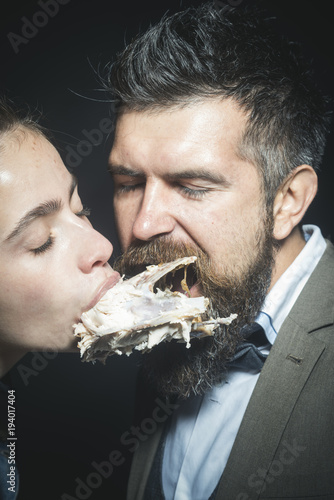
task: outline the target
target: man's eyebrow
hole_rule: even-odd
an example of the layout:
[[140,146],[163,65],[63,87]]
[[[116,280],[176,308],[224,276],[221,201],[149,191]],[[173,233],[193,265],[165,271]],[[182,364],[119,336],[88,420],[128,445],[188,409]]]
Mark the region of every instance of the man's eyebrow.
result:
[[[37,219],[57,212],[61,209],[63,204],[60,199],[52,199],[41,203],[29,211],[19,220],[14,229],[6,238],[5,241],[9,241],[17,237],[33,222]],[[69,199],[70,201],[76,188],[78,182],[76,177],[72,174],[72,180],[69,191]]]
[[135,177],[142,177],[145,175],[141,172],[139,172],[131,169],[122,165],[117,165],[109,162],[108,166],[108,170],[111,174],[112,175],[121,175]]
[[198,179],[211,182],[216,184],[220,184],[229,187],[230,183],[223,174],[212,172],[211,170],[207,170],[203,168],[197,168],[193,169],[185,169],[181,171],[167,173],[166,177],[167,179],[176,181],[188,179]]
[[[164,177],[170,181],[176,181],[188,179],[199,179],[223,185],[227,187],[230,185],[225,176],[221,174],[217,173],[213,173],[212,171],[201,168],[195,169],[186,169],[179,171],[167,173]],[[133,177],[144,177],[144,174],[142,172],[136,171],[122,165],[109,164],[109,170],[112,175],[121,175]]]

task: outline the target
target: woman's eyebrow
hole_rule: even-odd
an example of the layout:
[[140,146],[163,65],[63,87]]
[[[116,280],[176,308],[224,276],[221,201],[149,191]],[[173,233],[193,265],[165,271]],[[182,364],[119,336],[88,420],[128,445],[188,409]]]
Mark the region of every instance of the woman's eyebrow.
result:
[[[37,219],[58,212],[62,208],[63,204],[60,199],[52,199],[41,203],[29,211],[19,220],[14,229],[5,239],[5,241],[9,241],[17,237],[33,222]],[[78,183],[77,178],[73,175],[71,175],[72,179],[69,191],[69,199],[71,199]]]

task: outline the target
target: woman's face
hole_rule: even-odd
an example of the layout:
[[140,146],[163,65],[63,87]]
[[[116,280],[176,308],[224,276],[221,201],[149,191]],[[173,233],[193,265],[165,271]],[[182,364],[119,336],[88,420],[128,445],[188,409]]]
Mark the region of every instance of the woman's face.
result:
[[45,138],[26,130],[21,130],[4,137],[0,158],[0,335],[1,353],[39,349],[69,350],[76,345],[72,325],[77,322],[81,314],[95,303],[105,289],[112,286],[119,278],[118,273],[114,272],[107,262],[112,252],[112,244],[92,227],[86,216],[72,175],[68,172],[55,148]]

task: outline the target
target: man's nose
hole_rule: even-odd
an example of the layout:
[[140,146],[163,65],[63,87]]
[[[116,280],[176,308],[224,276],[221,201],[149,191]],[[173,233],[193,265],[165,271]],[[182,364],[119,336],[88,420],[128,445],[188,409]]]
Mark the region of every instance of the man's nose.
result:
[[174,215],[175,207],[173,204],[171,189],[161,183],[156,182],[152,184],[147,183],[145,189],[139,211],[136,217],[133,227],[133,236],[137,239],[147,241],[163,235],[171,234],[175,228],[176,222]]
[[81,237],[79,236],[77,243],[79,247],[79,268],[83,273],[88,274],[93,271],[97,267],[102,267],[107,263],[111,256],[113,251],[113,247],[110,241],[106,239],[103,235],[90,226],[85,226],[82,231]]

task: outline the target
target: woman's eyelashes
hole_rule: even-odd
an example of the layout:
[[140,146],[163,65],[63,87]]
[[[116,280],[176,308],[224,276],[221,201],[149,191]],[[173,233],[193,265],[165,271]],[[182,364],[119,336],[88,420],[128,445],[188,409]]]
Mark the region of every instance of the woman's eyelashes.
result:
[[54,242],[54,238],[50,235],[47,240],[44,244],[36,248],[31,250],[35,255],[39,255],[43,253],[44,253],[51,248]]
[[[39,255],[44,253],[51,248],[54,242],[54,237],[50,234],[48,238],[43,244],[38,247],[31,250],[32,254]],[[91,213],[91,209],[87,207],[83,207],[80,211],[74,214],[78,217],[89,217]]]

